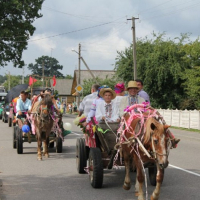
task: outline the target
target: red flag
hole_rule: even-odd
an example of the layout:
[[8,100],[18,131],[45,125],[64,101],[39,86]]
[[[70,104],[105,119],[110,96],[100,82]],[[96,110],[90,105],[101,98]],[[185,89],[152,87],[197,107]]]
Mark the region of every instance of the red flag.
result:
[[34,78],[33,79],[30,75],[29,80],[29,86],[30,86],[38,80]]
[[56,79],[54,74],[53,79],[53,86],[57,85],[56,84]]

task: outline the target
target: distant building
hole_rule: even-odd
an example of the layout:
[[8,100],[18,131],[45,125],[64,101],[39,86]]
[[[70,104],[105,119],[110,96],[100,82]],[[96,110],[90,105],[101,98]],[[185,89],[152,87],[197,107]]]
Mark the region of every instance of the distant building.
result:
[[[115,71],[113,70],[91,70],[91,71],[94,75],[94,76],[99,78],[102,79],[110,78],[114,77],[115,73]],[[77,94],[75,89],[78,84],[79,71],[77,70],[74,71],[74,76],[72,85],[71,92],[75,97]],[[89,71],[87,70],[80,70],[80,84],[83,85],[83,81],[86,80],[91,79],[93,78]]]
[[74,95],[73,97],[71,91],[73,80],[74,79],[56,79],[56,83],[55,87],[52,86],[53,80],[50,80],[51,86],[53,89],[58,91],[60,101],[63,102],[65,101],[67,103],[73,103],[75,99]]

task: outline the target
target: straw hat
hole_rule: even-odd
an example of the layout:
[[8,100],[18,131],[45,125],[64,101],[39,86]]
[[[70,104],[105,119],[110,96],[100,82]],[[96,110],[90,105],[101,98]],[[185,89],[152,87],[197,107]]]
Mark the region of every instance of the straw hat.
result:
[[131,88],[137,88],[138,90],[137,82],[135,81],[129,81],[128,84],[127,90]]
[[116,96],[115,90],[114,92],[111,88],[102,88],[100,91],[99,95],[103,98],[105,92],[109,92],[112,93],[112,98],[113,100]]

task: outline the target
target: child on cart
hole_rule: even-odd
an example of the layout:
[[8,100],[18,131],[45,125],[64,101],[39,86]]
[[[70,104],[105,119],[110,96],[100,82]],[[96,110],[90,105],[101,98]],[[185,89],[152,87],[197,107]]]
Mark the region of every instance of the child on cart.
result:
[[100,96],[105,100],[98,103],[100,104],[98,104],[95,116],[97,121],[100,122],[104,121],[111,122],[120,122],[119,109],[119,108],[114,101],[111,101],[116,98],[116,93],[110,88],[103,88],[102,90],[101,88],[100,94],[99,92]]

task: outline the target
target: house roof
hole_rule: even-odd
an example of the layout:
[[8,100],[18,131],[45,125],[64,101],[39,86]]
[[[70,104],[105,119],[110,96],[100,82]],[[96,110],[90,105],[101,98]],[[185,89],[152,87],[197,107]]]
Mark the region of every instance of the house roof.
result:
[[[91,71],[95,77],[97,77],[101,79],[110,78],[111,78],[115,75],[115,71],[113,70],[91,70]],[[80,70],[80,84],[83,85],[83,81],[86,80],[91,79],[93,78],[90,72],[88,71],[90,70]],[[74,77],[72,87],[72,92],[73,94],[76,90],[75,89],[78,84],[79,71],[77,70],[75,70],[74,73]]]
[[[56,89],[54,90],[57,90],[59,95],[71,95],[71,91],[73,80],[74,79],[56,79],[56,84],[54,88]],[[50,80],[51,86],[52,87],[53,87],[52,84],[53,84],[53,80]]]

